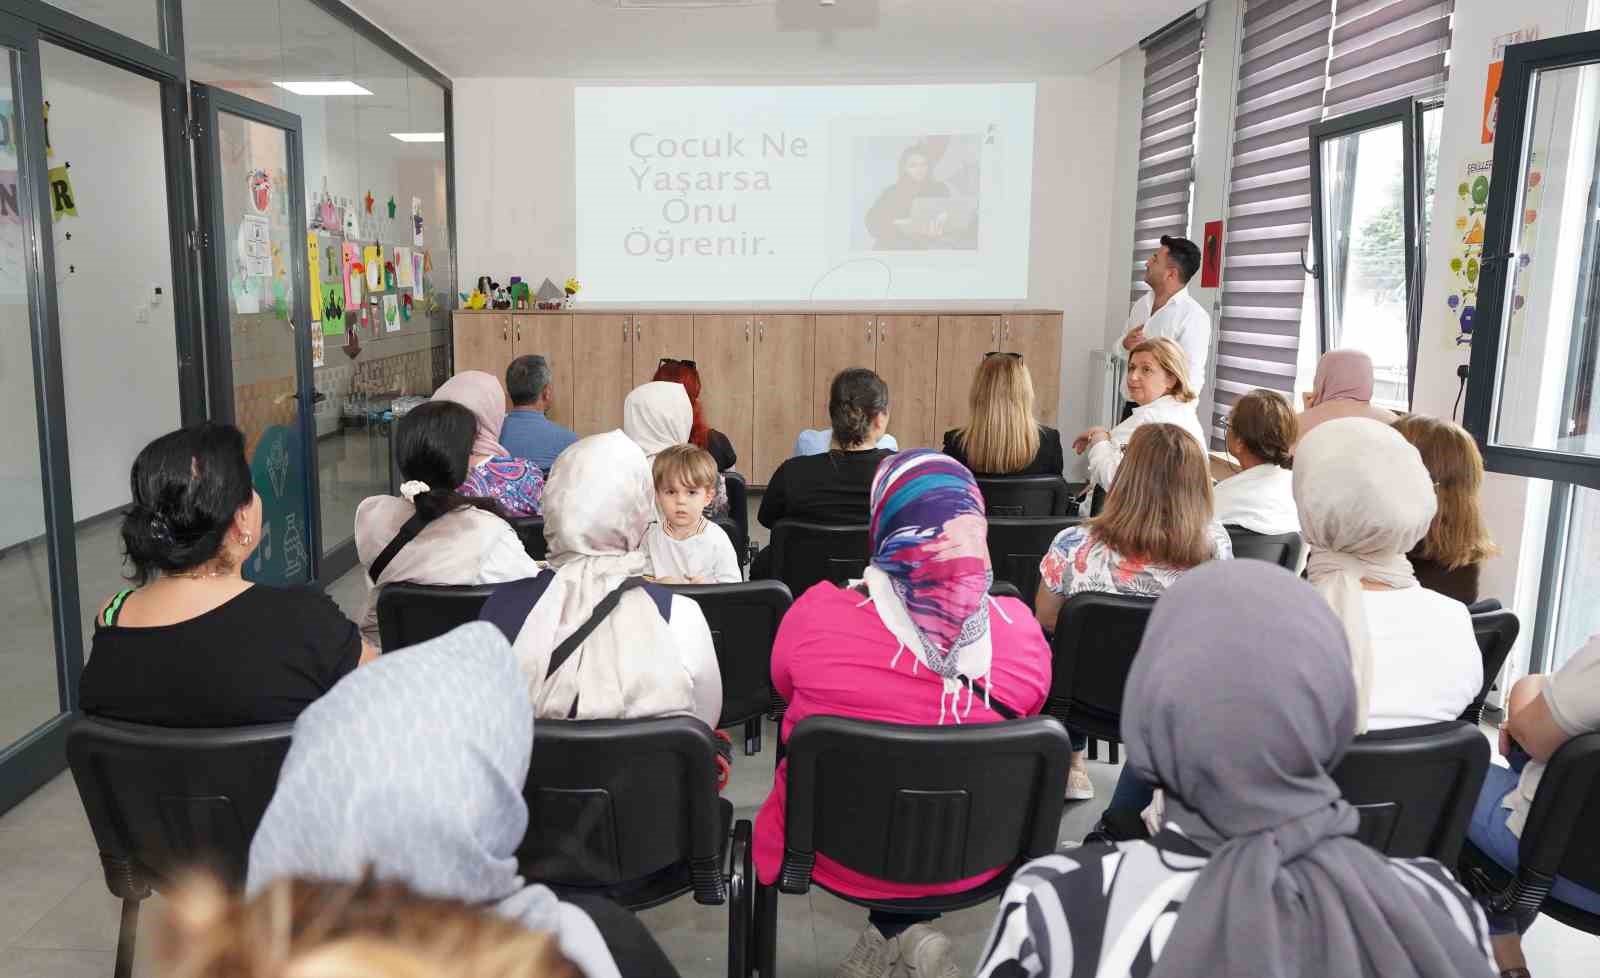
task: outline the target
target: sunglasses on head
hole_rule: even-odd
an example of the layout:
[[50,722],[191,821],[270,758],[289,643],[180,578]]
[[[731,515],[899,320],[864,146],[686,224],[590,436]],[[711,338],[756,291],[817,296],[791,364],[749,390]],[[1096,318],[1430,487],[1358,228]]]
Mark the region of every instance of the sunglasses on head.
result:
[[658,362],[658,367],[673,364],[683,365],[697,369],[696,361],[689,359],[681,359],[669,357],[662,357]]
[[1020,360],[1024,357],[1020,352],[1000,351],[991,351],[984,354],[984,359],[995,357],[1003,357],[1014,358]]

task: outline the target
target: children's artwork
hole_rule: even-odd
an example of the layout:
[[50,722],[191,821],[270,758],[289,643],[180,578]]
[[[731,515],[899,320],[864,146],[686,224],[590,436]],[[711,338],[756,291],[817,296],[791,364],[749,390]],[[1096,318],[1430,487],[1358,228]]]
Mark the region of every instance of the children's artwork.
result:
[[260,312],[260,295],[258,289],[258,279],[235,276],[230,282],[230,291],[234,307],[235,313],[241,315],[252,315]]
[[410,321],[412,317],[414,305],[412,294],[406,294],[400,297],[400,313],[402,321]]
[[353,203],[346,198],[341,198],[341,209],[343,217],[343,234],[347,239],[359,237],[358,214],[357,209]]
[[[314,368],[322,368],[325,364],[324,329],[314,329],[311,333],[312,359]],[[341,332],[342,330],[342,319],[341,321]]]
[[365,210],[368,215],[372,215],[375,199],[369,189],[365,197]]
[[240,264],[246,277],[268,277],[272,275],[272,250],[268,218],[263,215],[246,214],[242,218],[239,226],[237,244]]
[[342,284],[336,281],[332,282],[323,281],[316,304],[321,307],[321,321],[323,325],[323,332],[332,336],[342,335],[344,331],[344,318],[345,306],[343,297],[344,291]]
[[391,293],[383,296],[383,318],[387,332],[397,332],[400,328],[400,317],[398,299],[397,295]]
[[397,247],[394,251],[393,265],[396,272],[396,286],[402,288],[411,288],[416,286],[411,248]]
[[386,203],[388,217],[391,221],[395,218],[397,211],[397,204],[395,198],[391,195]]
[[366,284],[369,292],[378,292],[383,290],[384,285],[383,262],[380,245],[366,245],[363,254],[363,260],[366,270]]
[[422,207],[421,198],[413,196],[411,200],[411,217],[413,232],[413,245],[419,248],[424,245]]
[[320,322],[322,318],[321,299],[323,292],[321,282],[320,244],[318,234],[311,230],[307,235],[307,247],[310,293],[313,298],[311,305],[312,322]]
[[272,180],[269,173],[264,169],[253,169],[247,174],[248,196],[250,204],[256,214],[267,214],[271,203]]
[[362,297],[362,263],[359,249],[357,245],[348,241],[343,244],[344,305],[347,310],[359,307]]
[[394,262],[391,260],[384,263],[384,280],[386,290],[393,290],[397,288],[398,276]]
[[420,291],[425,289],[424,269],[425,257],[424,253],[420,252],[413,252],[411,256],[412,272],[414,283],[414,288]]
[[1456,216],[1449,232],[1454,242],[1449,267],[1453,281],[1446,302],[1457,323],[1454,347],[1470,346],[1478,296],[1478,287],[1484,238],[1484,222],[1489,193],[1492,160],[1467,162],[1457,189]]
[[70,162],[48,169],[48,175],[54,220],[58,221],[65,216],[78,216],[70,175]]

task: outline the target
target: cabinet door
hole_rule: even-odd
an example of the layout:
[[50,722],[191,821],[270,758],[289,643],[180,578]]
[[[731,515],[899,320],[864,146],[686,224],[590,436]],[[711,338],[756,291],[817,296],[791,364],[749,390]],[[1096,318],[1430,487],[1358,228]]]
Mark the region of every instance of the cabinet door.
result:
[[814,427],[813,399],[816,340],[814,317],[803,315],[759,315],[755,316],[756,336],[754,367],[754,451],[749,467],[741,459],[741,470],[748,472],[752,484],[766,485],[775,469],[791,454],[797,434],[803,429]]
[[694,359],[694,340],[693,317],[689,315],[657,314],[636,314],[631,317],[633,324],[633,353],[632,382],[628,390],[651,380],[662,358]]
[[730,440],[739,456],[739,471],[748,473],[753,451],[754,316],[742,315],[693,315],[693,355],[702,383],[700,403],[703,417],[708,425],[723,432]]
[[990,315],[939,316],[938,349],[938,365],[934,433],[937,444],[942,446],[943,432],[968,424],[970,389],[977,369],[986,353],[1000,350],[1001,317]]
[[545,357],[552,374],[553,402],[546,414],[550,419],[568,427],[573,426],[575,401],[573,348],[572,341],[572,316],[565,314],[535,313],[522,313],[513,315],[513,336],[515,356],[538,355]]
[[505,369],[512,357],[513,346],[510,317],[502,313],[485,313],[469,311],[456,311],[453,316],[454,372],[458,373],[467,370],[482,370],[503,379]]
[[[861,367],[876,369],[876,318],[871,316],[849,315],[817,315],[815,319],[815,352],[812,427],[829,428],[828,404],[830,387],[835,375],[846,368]],[[891,388],[891,401],[895,394]]]
[[891,407],[889,431],[896,437],[902,449],[918,447],[940,447],[939,435],[934,432],[937,382],[938,316],[876,316],[878,341],[876,370],[889,386]]
[[581,437],[621,427],[623,399],[631,388],[633,353],[631,317],[622,314],[578,313],[572,316],[571,342],[574,368],[572,385],[574,389],[573,429]]
[[1060,391],[1061,366],[1060,362],[1062,315],[1006,315],[1001,316],[1001,350],[1021,353],[1030,373],[1035,395],[1035,414],[1040,423],[1058,428],[1058,403]]

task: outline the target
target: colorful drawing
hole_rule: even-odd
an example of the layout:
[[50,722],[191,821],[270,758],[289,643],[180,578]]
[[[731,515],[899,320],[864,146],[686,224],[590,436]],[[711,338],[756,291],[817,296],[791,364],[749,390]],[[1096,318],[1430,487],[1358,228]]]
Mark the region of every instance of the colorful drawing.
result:
[[1483,224],[1489,194],[1492,160],[1467,162],[1457,189],[1456,214],[1452,229],[1456,241],[1449,266],[1453,281],[1446,303],[1457,323],[1455,346],[1470,346],[1477,300],[1484,236]]
[[264,214],[268,212],[271,201],[272,180],[267,170],[258,168],[250,171],[247,176],[249,199],[252,207],[257,214]]

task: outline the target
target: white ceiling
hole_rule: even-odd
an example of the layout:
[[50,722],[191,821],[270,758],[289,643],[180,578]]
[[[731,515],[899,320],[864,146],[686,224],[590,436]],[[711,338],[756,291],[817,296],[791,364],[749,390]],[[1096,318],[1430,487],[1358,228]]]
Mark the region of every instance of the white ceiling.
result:
[[[884,77],[1017,78],[1085,73],[1110,60],[1148,34],[1196,5],[1196,0],[841,0],[827,7],[814,0],[762,0],[737,6],[664,6],[658,9],[621,9],[614,0],[353,0],[363,14],[452,77],[540,76],[603,79],[686,79],[771,77],[775,80]],[[625,0],[633,4],[678,2],[674,0]]]

